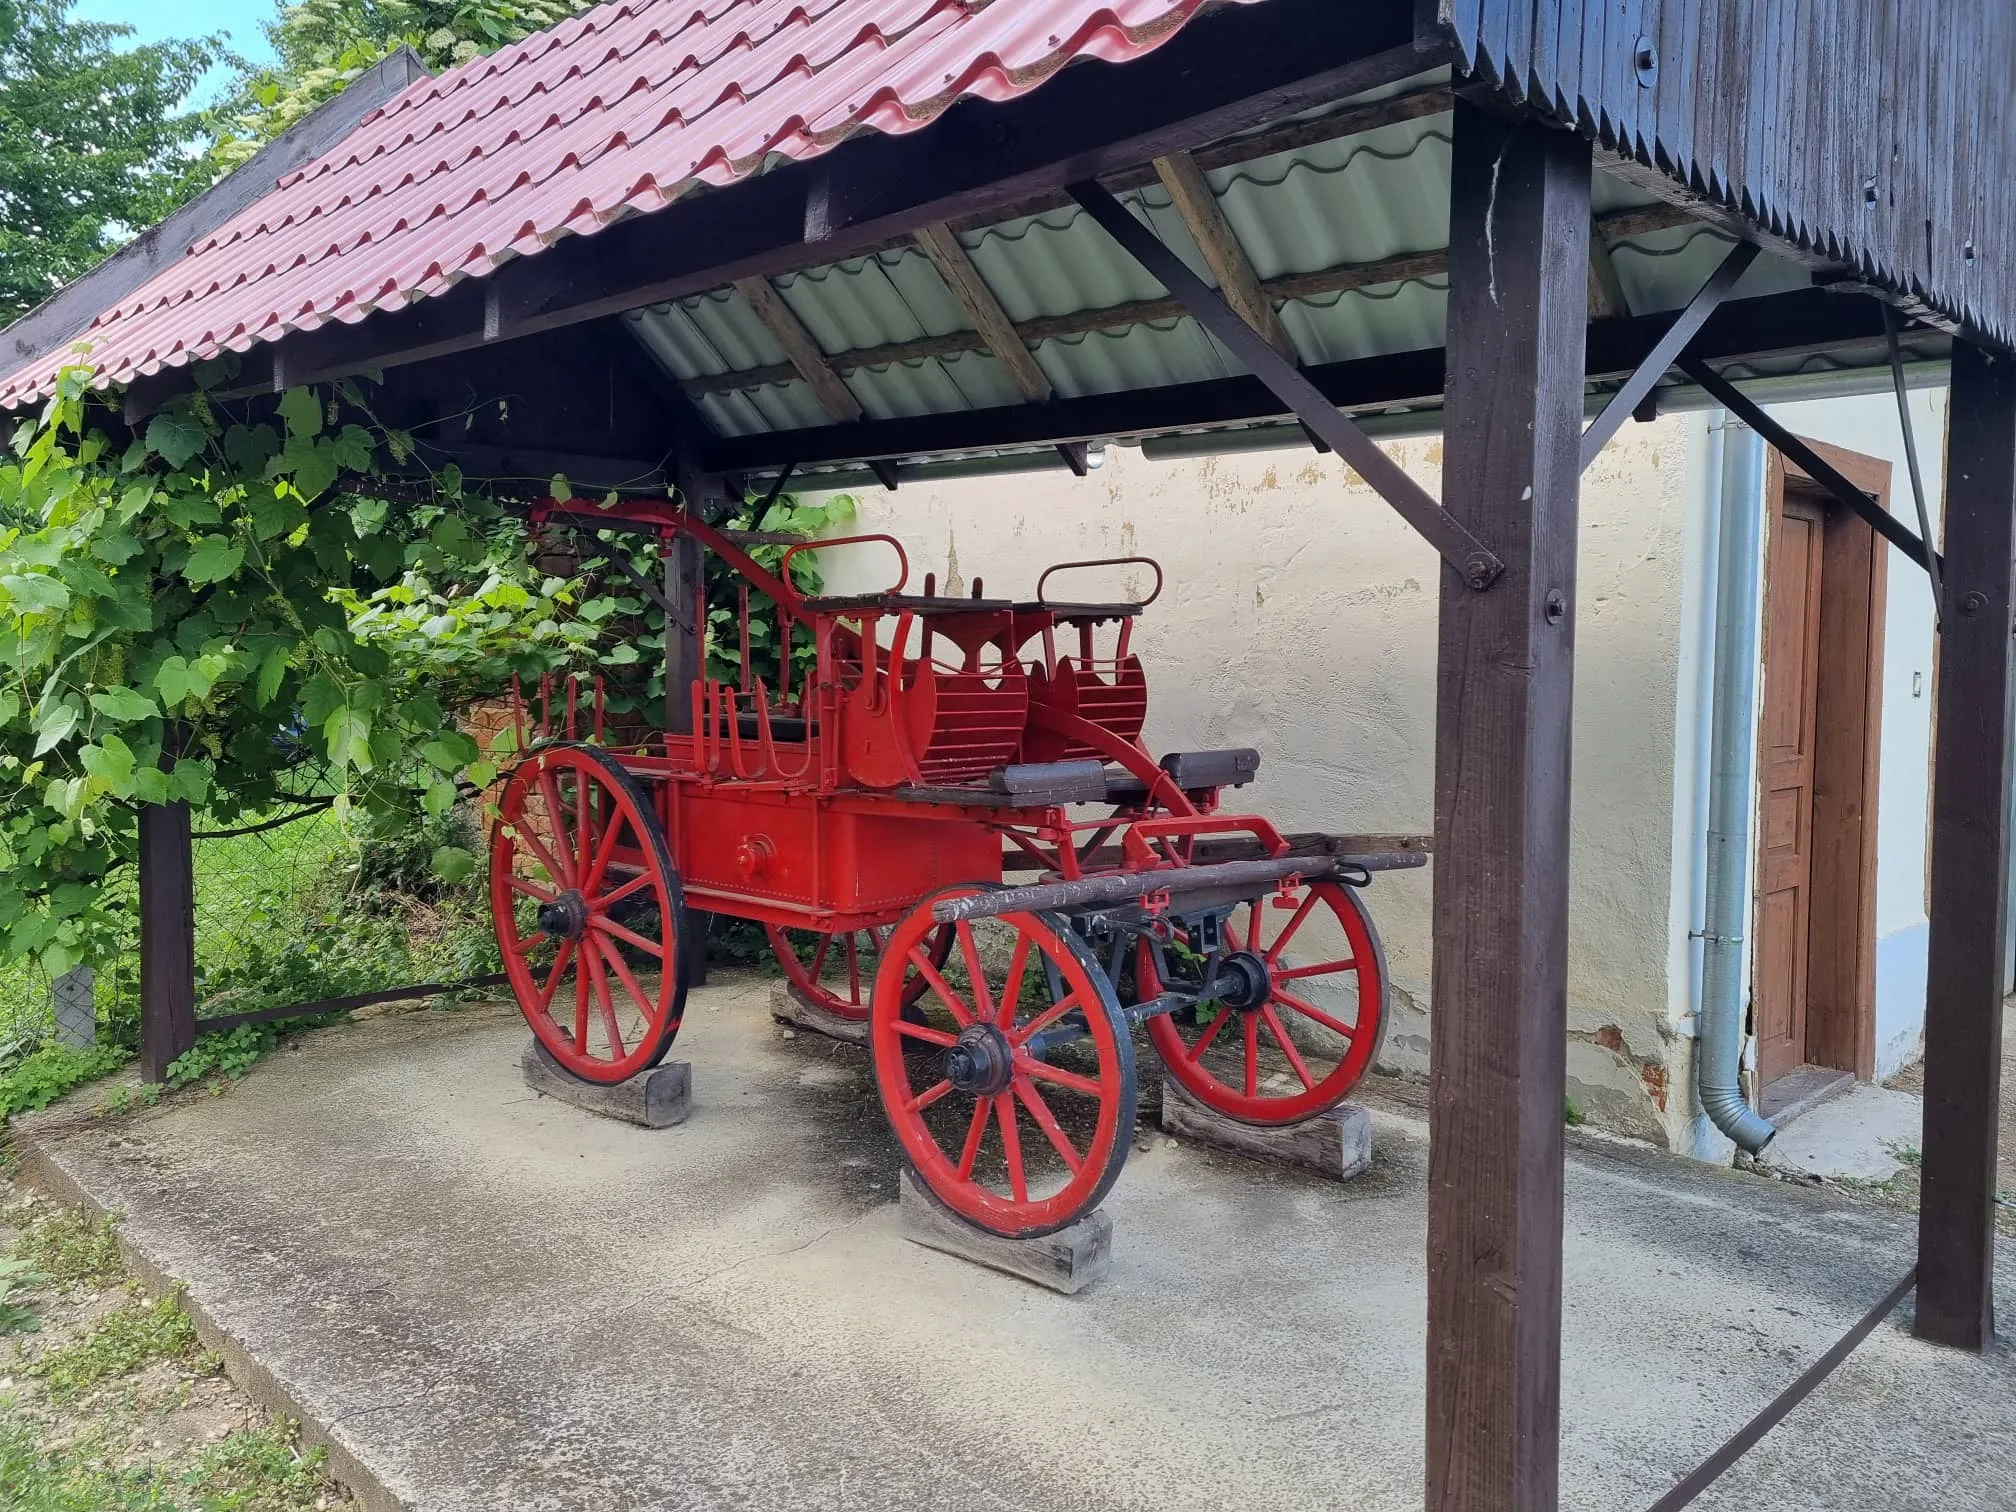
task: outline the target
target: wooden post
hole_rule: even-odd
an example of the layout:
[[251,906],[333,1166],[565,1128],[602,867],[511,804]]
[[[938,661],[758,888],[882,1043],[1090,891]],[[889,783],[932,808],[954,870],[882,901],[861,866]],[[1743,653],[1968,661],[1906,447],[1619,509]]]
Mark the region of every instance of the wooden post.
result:
[[1979,1351],[1993,1338],[1993,1219],[2002,1041],[2002,970],[2009,839],[2007,800],[2011,780],[2012,554],[2016,554],[2016,363],[1958,338],[1953,345],[1945,517],[1945,567],[1932,812],[1923,1152],[1916,1331],[1919,1338]]
[[694,732],[692,689],[703,677],[703,632],[706,614],[703,554],[698,540],[682,534],[671,546],[664,559],[664,595],[672,610],[666,626],[665,728],[670,734],[690,734]]
[[164,1081],[168,1066],[195,1044],[194,882],[190,808],[186,802],[141,805],[138,818],[138,856],[141,968],[141,1070],[144,1081]]
[[[673,611],[666,626],[666,731],[673,734],[694,734],[693,688],[705,678],[705,631],[707,608],[705,589],[704,554],[697,539],[683,535],[674,541],[665,558],[664,594]],[[726,488],[718,476],[693,471],[682,465],[677,472],[679,494],[686,507],[712,520],[727,504]],[[711,928],[711,916],[700,910],[688,909],[686,937],[680,942],[689,986],[705,985],[707,978],[707,937]]]
[[1459,99],[1455,113],[1444,486],[1444,505],[1504,561],[1504,575],[1480,593],[1449,565],[1441,569],[1434,901],[1428,1293],[1427,1507],[1432,1512],[1551,1512],[1558,1504],[1559,1400],[1572,634],[1590,215],[1591,147],[1575,134],[1502,118]]

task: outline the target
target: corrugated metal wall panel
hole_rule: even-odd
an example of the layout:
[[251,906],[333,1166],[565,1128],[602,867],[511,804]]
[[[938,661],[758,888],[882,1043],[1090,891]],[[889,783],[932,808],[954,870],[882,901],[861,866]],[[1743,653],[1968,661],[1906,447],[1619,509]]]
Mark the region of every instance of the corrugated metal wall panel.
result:
[[[1977,328],[2005,347],[2016,348],[2016,4],[2006,0],[1586,0],[1442,0],[1438,15],[1473,70],[1519,97],[1529,76],[1544,69],[1533,97],[1593,136],[1788,239]],[[1658,45],[1657,76],[1642,82],[1635,61],[1642,38]]]

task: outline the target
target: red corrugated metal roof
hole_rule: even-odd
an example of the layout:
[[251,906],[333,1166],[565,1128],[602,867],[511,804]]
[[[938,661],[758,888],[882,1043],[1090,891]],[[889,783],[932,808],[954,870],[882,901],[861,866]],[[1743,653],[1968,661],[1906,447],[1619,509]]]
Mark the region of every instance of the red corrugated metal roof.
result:
[[61,366],[89,361],[101,387],[429,297],[551,243],[665,206],[697,185],[722,186],[758,173],[773,158],[813,158],[862,129],[902,134],[928,124],[962,97],[1004,100],[1028,93],[1078,58],[1123,62],[1155,48],[1201,11],[1236,0],[619,0],[411,88],[360,124],[334,151],[292,176],[95,321],[79,339],[90,351],[46,354],[0,383],[0,406],[17,407],[44,396]]

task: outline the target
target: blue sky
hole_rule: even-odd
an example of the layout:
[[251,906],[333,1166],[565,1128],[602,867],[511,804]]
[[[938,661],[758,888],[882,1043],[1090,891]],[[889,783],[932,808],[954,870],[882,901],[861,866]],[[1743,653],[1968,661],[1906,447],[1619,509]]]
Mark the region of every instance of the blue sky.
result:
[[[136,29],[135,41],[146,42],[172,37],[191,37],[218,32],[226,33],[231,50],[258,60],[272,56],[263,33],[263,24],[277,15],[280,0],[80,0],[73,13],[81,19],[127,23]],[[195,103],[207,103],[208,95],[222,85],[222,70],[215,70],[198,91]]]

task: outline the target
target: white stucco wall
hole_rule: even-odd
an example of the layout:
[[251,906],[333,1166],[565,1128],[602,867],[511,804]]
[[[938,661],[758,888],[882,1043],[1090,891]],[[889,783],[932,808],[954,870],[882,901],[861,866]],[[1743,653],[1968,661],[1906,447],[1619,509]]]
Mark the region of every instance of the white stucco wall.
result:
[[[1926,978],[1926,876],[1935,634],[1930,592],[1924,571],[1892,548],[1888,564],[1878,814],[1876,1005],[1876,1075],[1887,1078],[1917,1057],[1921,1049]],[[1770,413],[1797,434],[1891,462],[1893,472],[1889,502],[1894,513],[1917,529],[1900,424],[1894,398],[1885,395],[1773,406]],[[1910,396],[1920,465],[1935,533],[1939,532],[1943,498],[1947,395],[1941,388]]]
[[[1104,468],[1082,482],[1061,474],[916,485],[862,495],[855,531],[890,531],[911,547],[914,575],[983,577],[989,596],[1028,596],[1043,566],[1059,560],[1140,553],[1160,559],[1169,588],[1136,632],[1152,690],[1147,741],[1153,751],[1249,744],[1263,752],[1261,779],[1238,800],[1289,829],[1425,833],[1432,828],[1437,557],[1334,458],[1293,451],[1164,463],[1115,447]],[[1685,1010],[1685,925],[1675,948],[1676,745],[1683,697],[1681,620],[1689,576],[1688,531],[1698,526],[1700,416],[1629,426],[1585,477],[1581,536],[1570,884],[1570,1091],[1594,1122],[1666,1142],[1684,1126],[1684,1077],[1667,1066],[1677,1012]],[[1380,877],[1367,897],[1386,943],[1394,1001],[1385,1060],[1402,1068],[1425,1069],[1429,978],[1429,873]],[[886,586],[886,552],[845,548],[825,555],[833,592]],[[1440,442],[1415,439],[1388,448],[1430,491],[1440,491]]]

